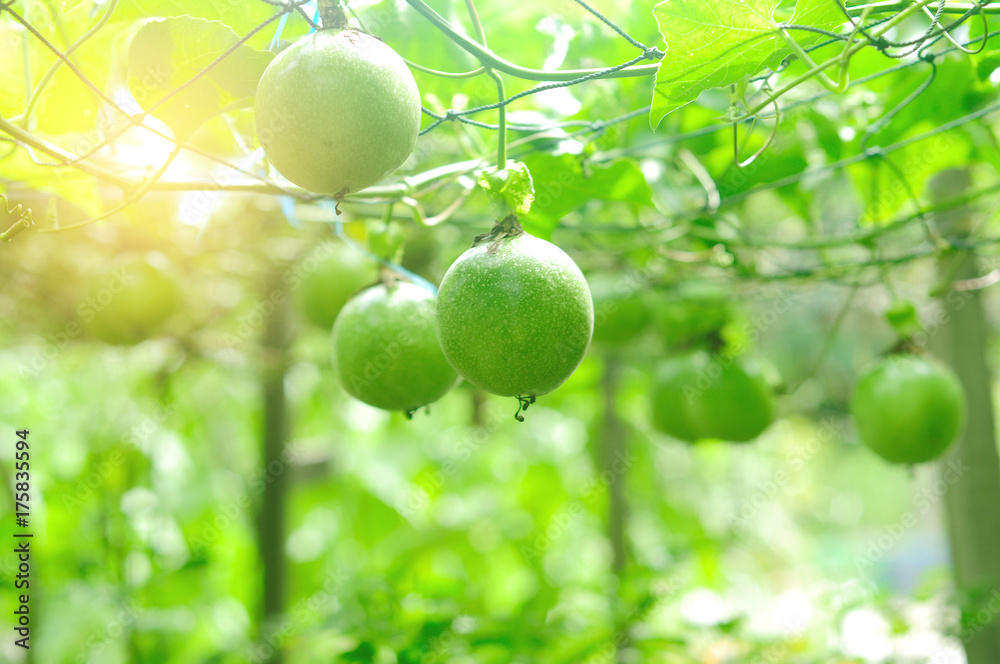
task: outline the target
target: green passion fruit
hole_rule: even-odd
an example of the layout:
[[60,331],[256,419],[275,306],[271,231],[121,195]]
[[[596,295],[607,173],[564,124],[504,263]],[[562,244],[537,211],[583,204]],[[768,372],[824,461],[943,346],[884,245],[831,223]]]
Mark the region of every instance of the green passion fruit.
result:
[[729,295],[725,293],[711,290],[667,297],[657,302],[653,314],[656,329],[664,343],[670,348],[681,348],[695,344],[713,335],[717,335],[734,317],[734,307]]
[[435,329],[434,297],[428,290],[409,283],[398,282],[391,286],[380,284],[364,290],[345,305],[333,326],[332,335],[333,359],[340,382],[348,393],[367,404],[386,410],[412,412],[437,400],[456,385],[458,377],[442,353]]
[[656,370],[651,394],[652,418],[656,428],[672,437],[689,442],[712,438],[735,442],[746,442],[757,438],[773,421],[775,413],[772,393],[764,379],[749,366],[737,358],[712,355],[702,350],[665,360]]
[[255,119],[259,139],[269,161],[288,180],[312,192],[342,196],[371,186],[396,170],[412,152],[419,132],[421,117],[420,94],[412,75],[401,57],[387,45],[371,35],[353,30],[321,30],[299,40],[279,54],[268,66],[259,82],[255,102]]
[[564,382],[577,368],[589,346],[594,324],[593,300],[584,276],[570,257],[555,245],[524,232],[518,227],[508,233],[497,233],[479,242],[456,260],[442,280],[437,303],[437,329],[445,356],[458,373],[471,383],[493,394],[531,398],[551,392]]
[[318,327],[330,331],[340,311],[355,293],[376,282],[378,275],[376,264],[358,252],[343,246],[330,243],[330,250],[321,256],[315,255],[308,256],[299,263],[296,269],[289,272],[289,280],[299,280],[289,286],[294,290],[296,306],[305,318]]
[[77,310],[83,328],[90,336],[112,345],[134,345],[159,333],[168,319],[176,310],[180,296],[178,287],[174,279],[165,272],[143,259],[136,259],[92,280],[88,294],[80,304]]
[[941,456],[957,437],[964,423],[966,412],[964,392],[958,379],[950,369],[919,357],[904,354],[887,357],[860,378],[853,394],[851,408],[861,440],[883,459],[892,463],[912,465],[933,460]]

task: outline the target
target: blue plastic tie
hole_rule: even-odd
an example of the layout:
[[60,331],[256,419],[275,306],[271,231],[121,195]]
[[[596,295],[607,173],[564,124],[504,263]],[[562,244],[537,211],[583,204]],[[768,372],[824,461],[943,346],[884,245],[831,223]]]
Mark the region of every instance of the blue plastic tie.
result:
[[296,200],[290,196],[281,196],[279,199],[280,207],[290,226],[296,229],[301,229],[303,226],[302,222],[297,215],[295,211]]
[[[401,266],[384,259],[368,251],[344,232],[343,224],[340,220],[330,221],[334,228],[337,236],[351,248],[372,260],[386,267],[415,284],[427,290],[436,296],[437,288],[434,284]],[[279,200],[281,209],[288,222],[293,228],[301,229],[303,225],[295,210],[296,200],[291,196],[281,196]],[[281,35],[290,14],[286,14],[281,17],[268,50],[273,50],[279,45]],[[330,200],[319,202],[325,208],[329,210],[336,217],[336,205]],[[320,14],[318,4],[315,9],[313,21],[318,23]],[[308,7],[315,5],[311,2],[303,6]],[[310,27],[310,34],[316,30]]]
[[268,48],[272,51],[276,49],[280,42],[281,35],[289,17],[289,13],[285,13],[280,19],[274,35]]
[[[273,51],[279,46],[281,36],[291,13],[285,13],[280,19],[273,37],[268,48]],[[302,6],[305,8],[309,8],[314,6],[313,23],[318,23],[320,15],[318,3],[310,2]],[[313,33],[316,30],[310,25],[309,34]]]
[[[336,218],[328,222],[333,225],[336,235],[346,244],[354,250],[397,273],[413,283],[427,290],[436,296],[438,291],[436,286],[422,277],[403,267],[380,257],[366,249],[346,234],[343,227],[343,222]],[[336,206],[331,200],[320,201],[321,206],[329,210],[336,216]]]

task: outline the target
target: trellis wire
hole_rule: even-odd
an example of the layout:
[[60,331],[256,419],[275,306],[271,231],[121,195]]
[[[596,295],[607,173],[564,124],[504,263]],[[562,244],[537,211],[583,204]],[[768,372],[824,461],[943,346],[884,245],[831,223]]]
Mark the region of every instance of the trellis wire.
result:
[[[473,120],[463,116],[474,113],[499,108],[521,98],[546,90],[573,85],[603,77],[656,55],[642,44],[630,36],[623,30],[584,2],[577,0],[578,4],[589,11],[636,47],[644,50],[643,54],[624,64],[609,68],[572,80],[539,86],[508,98],[501,102],[485,105],[477,108],[457,111],[448,111],[443,114],[436,114],[425,109],[425,113],[435,118],[436,122],[424,130],[426,132],[446,121],[455,120],[486,129],[494,129],[498,126]],[[255,34],[275,20],[280,20],[279,29],[286,22],[289,14],[294,11],[303,16],[313,29],[318,26],[310,19],[304,8],[309,2],[302,0],[295,2],[280,2],[276,0],[262,0],[267,4],[281,8],[282,10],[260,24],[204,69],[195,74],[191,79],[169,93],[141,116],[147,115],[203,76],[213,67],[243,44]],[[973,15],[983,6],[978,1],[973,8],[967,11],[947,28],[942,27],[941,32],[931,40],[935,27],[938,23],[942,12],[940,3],[931,27],[922,39],[896,43],[883,40],[892,47],[904,46],[919,42],[918,48],[923,48],[942,38],[946,31]],[[131,119],[134,124],[136,120],[106,96],[75,67],[69,59],[28,25],[24,25],[34,36],[39,39],[69,67],[77,77],[108,102],[111,107]],[[612,120],[601,123],[594,123],[582,131],[597,132],[617,121],[626,121],[643,113],[646,109],[639,109]],[[896,108],[880,120],[880,125],[873,129],[880,130],[907,104],[911,103],[919,94],[929,86],[929,82]],[[208,155],[204,155],[258,180],[264,183],[270,183],[266,179],[241,169],[237,169],[226,161]],[[546,131],[546,126],[512,125],[511,128],[521,131]],[[5,10],[14,16],[17,21],[20,17],[9,7],[9,3],[0,3],[0,10]],[[883,156],[888,148],[878,153],[863,153],[859,156],[862,160],[876,156]],[[974,113],[959,119],[961,125],[980,116]],[[789,29],[804,29],[816,32],[826,32],[804,26],[783,26]],[[861,27],[862,35],[877,23],[871,23],[868,28]],[[761,80],[774,75],[775,71],[754,80]],[[833,41],[842,40],[843,36],[838,36],[826,44]],[[982,37],[984,42],[995,32]],[[159,133],[151,128],[140,125],[145,129]],[[550,125],[553,129],[564,123]],[[876,42],[868,34],[869,41]],[[918,62],[905,63],[909,66]],[[104,144],[114,141],[113,137]],[[21,18],[21,24],[27,23]],[[846,8],[839,3],[846,13]],[[162,138],[170,138],[161,134]],[[281,35],[278,31],[276,38]],[[729,125],[720,125],[720,128]],[[873,135],[877,132],[869,132]]]
[[[567,81],[544,84],[511,96],[502,101],[483,105],[468,109],[450,109],[443,113],[435,113],[425,108],[424,112],[436,120],[421,131],[421,135],[427,134],[448,121],[455,120],[478,127],[491,129],[497,126],[469,120],[466,116],[503,107],[519,99],[553,89],[569,87],[593,80],[599,79],[648,59],[661,59],[665,54],[658,49],[650,49],[627,34],[618,26],[588,5],[578,0],[574,0],[584,7],[634,45],[643,49],[643,54],[625,63]],[[829,41],[823,42],[805,49],[808,53],[839,41],[847,41],[847,36],[808,26],[785,24],[782,29],[808,31],[830,37]],[[791,59],[786,59],[779,68],[774,71],[752,78],[750,82],[759,82],[767,80],[787,67]],[[890,19],[877,19],[870,24],[869,28],[874,27]],[[952,24],[957,25],[973,14],[968,12]]]

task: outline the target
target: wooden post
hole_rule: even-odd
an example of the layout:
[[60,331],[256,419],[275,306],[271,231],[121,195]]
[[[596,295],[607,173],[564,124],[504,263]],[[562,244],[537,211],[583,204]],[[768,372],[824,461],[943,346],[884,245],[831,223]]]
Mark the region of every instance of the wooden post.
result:
[[[945,289],[942,304],[948,321],[932,334],[932,345],[937,354],[957,373],[964,387],[969,408],[969,415],[964,433],[940,462],[941,477],[949,483],[944,498],[944,508],[953,560],[955,580],[962,605],[963,620],[961,635],[969,664],[997,664],[1000,660],[1000,491],[1000,461],[997,450],[990,375],[987,353],[988,330],[979,291],[955,291],[949,287]],[[937,215],[938,229],[944,237],[956,240],[973,234],[982,222],[970,207],[960,207]],[[931,184],[934,200],[939,202],[958,197],[970,187],[968,170],[951,170],[938,175]],[[976,258],[967,254],[949,254],[940,261],[939,272],[946,283],[980,276]]]
[[[267,479],[265,483],[258,516],[258,539],[263,578],[261,614],[262,633],[266,634],[268,627],[281,620],[284,612],[286,576],[285,539],[285,512],[290,470],[284,455],[290,430],[285,389],[285,379],[287,367],[287,349],[290,342],[288,302],[287,296],[281,303],[275,303],[275,309],[268,319],[262,343],[265,364],[262,384],[263,410],[262,447],[263,470]],[[280,644],[275,644],[268,664],[282,664],[283,655]]]

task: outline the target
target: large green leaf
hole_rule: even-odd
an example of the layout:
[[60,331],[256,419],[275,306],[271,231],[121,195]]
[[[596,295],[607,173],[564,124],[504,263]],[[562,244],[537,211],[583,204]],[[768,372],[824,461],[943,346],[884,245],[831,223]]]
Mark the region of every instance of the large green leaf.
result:
[[[654,7],[653,12],[668,49],[657,73],[650,117],[651,126],[655,129],[665,115],[695,100],[704,90],[732,85],[767,68],[774,68],[793,51],[781,35],[773,14],[780,4],[780,0],[665,0]],[[844,22],[844,17],[834,0],[798,0],[791,24],[831,29]],[[823,39],[823,35],[799,30],[791,30],[789,35],[805,48]]]
[[[241,0],[220,2],[207,2],[196,0],[131,0],[127,2],[120,2],[115,11],[114,16],[116,20],[124,21],[187,16],[222,22],[242,37],[281,10],[264,2],[245,2]],[[292,12],[293,19],[287,23],[282,32],[282,39],[291,40],[304,33],[308,26]],[[262,30],[252,37],[249,43],[256,47],[263,47],[269,43],[274,34],[277,24],[276,20],[271,26]]]
[[[147,23],[137,33],[130,46],[128,57],[130,90],[143,109],[150,110],[164,97],[190,80],[238,42],[238,37],[232,30],[220,22],[182,16]],[[222,108],[238,100],[252,97],[262,73],[273,58],[273,54],[241,45],[192,84],[153,111],[153,115],[170,125],[178,134],[185,135]]]
[[535,200],[530,213],[521,219],[524,229],[543,238],[549,237],[562,218],[593,200],[631,203],[643,206],[652,206],[651,192],[644,175],[634,160],[621,159],[606,166],[584,168],[579,156],[569,154],[558,156],[539,154],[526,159],[535,184]]

